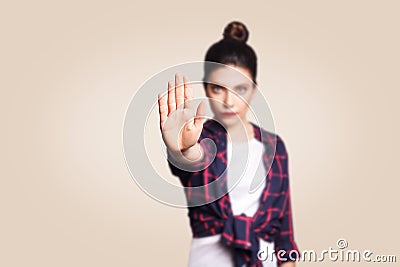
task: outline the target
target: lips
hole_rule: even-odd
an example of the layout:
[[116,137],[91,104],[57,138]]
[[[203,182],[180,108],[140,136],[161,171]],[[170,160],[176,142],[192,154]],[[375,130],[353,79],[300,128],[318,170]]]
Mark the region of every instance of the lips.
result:
[[234,112],[225,112],[223,113],[222,114],[222,115],[228,117],[235,116],[238,114]]

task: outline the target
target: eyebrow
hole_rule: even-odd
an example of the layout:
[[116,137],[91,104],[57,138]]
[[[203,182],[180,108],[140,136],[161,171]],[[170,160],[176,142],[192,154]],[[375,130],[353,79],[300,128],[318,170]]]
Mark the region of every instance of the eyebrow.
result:
[[250,87],[252,86],[246,83],[242,83],[244,84],[240,84],[234,87],[234,88],[243,87]]
[[[237,85],[232,88],[232,90],[236,89],[240,87],[244,87],[248,88],[253,86],[252,85],[247,83],[242,83],[238,85]],[[223,88],[228,89],[228,87],[224,85],[219,84],[219,83],[214,82],[210,82],[208,83],[212,86],[215,86]]]

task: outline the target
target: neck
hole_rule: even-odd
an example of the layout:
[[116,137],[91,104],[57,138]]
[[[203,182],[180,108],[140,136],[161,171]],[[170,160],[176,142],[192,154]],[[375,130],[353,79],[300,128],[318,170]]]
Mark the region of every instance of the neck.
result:
[[227,126],[228,138],[230,138],[231,142],[245,142],[254,138],[254,130],[252,124],[246,120],[247,121],[243,121],[243,124],[239,123],[232,125]]

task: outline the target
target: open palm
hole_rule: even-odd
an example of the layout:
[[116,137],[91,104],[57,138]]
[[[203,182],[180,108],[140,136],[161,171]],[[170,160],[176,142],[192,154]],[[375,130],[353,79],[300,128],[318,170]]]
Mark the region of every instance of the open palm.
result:
[[158,95],[158,100],[160,120],[160,128],[164,142],[169,150],[174,152],[183,151],[188,149],[196,144],[200,136],[203,127],[205,112],[205,105],[203,101],[199,104],[195,114],[193,104],[192,106],[193,93],[191,85],[188,83],[188,79],[184,76],[182,82],[178,74],[175,74],[175,82],[168,82],[167,102],[161,94]]

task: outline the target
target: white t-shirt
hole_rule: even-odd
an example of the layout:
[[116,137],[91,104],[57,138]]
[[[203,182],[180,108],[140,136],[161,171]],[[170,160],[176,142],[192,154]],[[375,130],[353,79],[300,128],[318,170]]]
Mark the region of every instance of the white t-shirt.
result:
[[[259,200],[264,188],[266,171],[262,160],[262,156],[264,152],[264,147],[261,142],[254,138],[247,142],[239,143],[232,143],[228,141],[227,146],[227,162],[228,160],[227,173],[228,189],[232,188],[238,180],[239,176],[244,175],[238,183],[229,193],[233,215],[239,215],[244,212],[249,217],[255,214],[259,206]],[[221,267],[234,267],[233,249],[220,242],[221,234],[211,236],[196,238],[192,238],[189,256],[188,267],[212,267],[216,266]],[[270,254],[274,251],[274,243],[260,239],[260,248]],[[267,261],[263,261],[263,267],[276,267],[277,263],[275,259],[271,260],[269,256]],[[247,169],[244,160],[247,160]],[[243,155],[249,155],[245,159]]]

